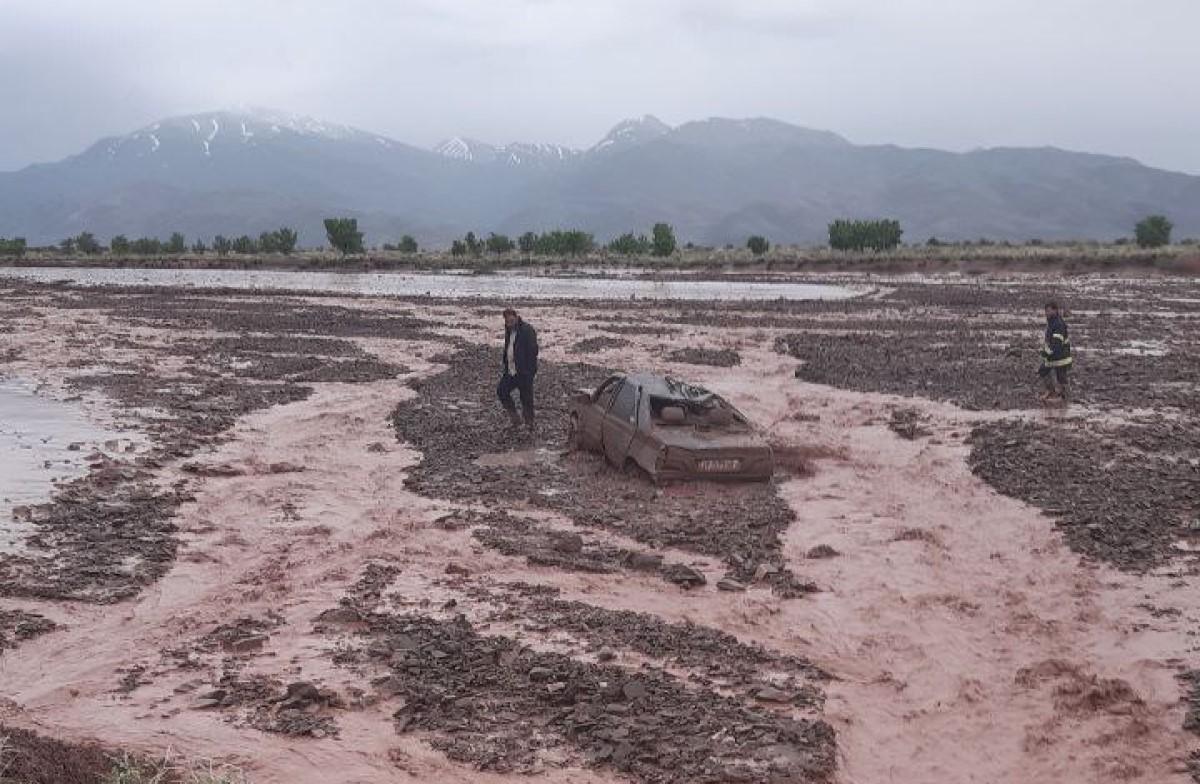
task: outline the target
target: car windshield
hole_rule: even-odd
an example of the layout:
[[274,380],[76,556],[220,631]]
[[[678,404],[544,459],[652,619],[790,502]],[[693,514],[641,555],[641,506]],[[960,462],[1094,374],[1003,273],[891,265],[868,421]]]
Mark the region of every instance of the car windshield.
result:
[[702,397],[677,397],[651,396],[649,400],[652,418],[656,424],[670,426],[693,426],[702,428],[715,427],[744,429],[747,425],[745,417],[724,399],[714,394],[709,394]]

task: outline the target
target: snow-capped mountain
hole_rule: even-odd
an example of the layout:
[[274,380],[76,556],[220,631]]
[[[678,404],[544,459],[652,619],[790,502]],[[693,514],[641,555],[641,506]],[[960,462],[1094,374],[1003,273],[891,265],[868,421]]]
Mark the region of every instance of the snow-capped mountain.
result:
[[671,127],[654,116],[647,114],[640,118],[628,119],[617,124],[606,135],[589,150],[590,153],[614,153],[652,141],[671,132]]
[[378,145],[387,149],[398,143],[388,138],[343,125],[324,122],[313,118],[270,110],[257,109],[242,111],[217,111],[170,118],[146,126],[126,135],[101,140],[82,155],[117,160],[179,156],[211,157],[216,153],[267,144],[317,142],[345,142]]
[[542,143],[514,143],[503,146],[496,146],[476,140],[462,137],[453,137],[440,143],[433,148],[435,153],[450,159],[480,164],[500,164],[509,166],[556,165],[572,161],[580,155],[580,151],[562,145]]
[[906,237],[1029,239],[1111,238],[1128,234],[1135,222],[1150,213],[1168,214],[1181,237],[1200,235],[1200,177],[1151,169],[1129,159],[1044,148],[978,150],[967,153],[854,144],[836,134],[764,118],[712,118],[671,127],[651,115],[623,121],[586,152],[551,144],[492,145],[465,138],[450,139],[430,151],[344,125],[267,110],[206,112],[161,120],[124,135],[104,139],[66,160],[0,174],[0,237],[22,236],[38,246],[89,230],[99,237],[185,234],[189,239],[257,233],[284,225],[297,228],[302,246],[323,244],[322,218],[338,215],[358,217],[370,243],[391,242],[408,232],[424,244],[443,244],[467,231],[515,233],[577,226],[606,239],[626,231],[647,231],[656,220],[672,223],[681,240],[710,244],[743,243],[749,234],[763,234],[776,243],[824,241],[828,221],[841,217],[894,217],[901,221]]

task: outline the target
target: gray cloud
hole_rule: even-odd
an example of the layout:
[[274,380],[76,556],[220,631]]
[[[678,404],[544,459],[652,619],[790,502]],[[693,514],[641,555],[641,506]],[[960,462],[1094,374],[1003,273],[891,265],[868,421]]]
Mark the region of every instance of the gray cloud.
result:
[[168,115],[246,104],[269,106],[353,124],[425,146],[455,133],[500,142],[522,139],[589,145],[622,117],[652,112],[673,123],[712,115],[772,117],[840,132],[857,142],[967,149],[979,146],[1046,144],[1136,157],[1149,164],[1200,173],[1200,97],[1193,52],[1200,7],[1194,0],[970,0],[595,0],[436,0],[320,2],[313,0],[178,0],[174,2],[0,0],[0,105],[7,108],[0,129],[0,170],[73,154],[102,135],[121,133]]

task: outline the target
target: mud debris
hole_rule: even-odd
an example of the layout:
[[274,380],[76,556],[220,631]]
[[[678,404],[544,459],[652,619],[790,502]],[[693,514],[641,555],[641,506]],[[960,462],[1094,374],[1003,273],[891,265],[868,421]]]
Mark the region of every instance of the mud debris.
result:
[[192,705],[193,710],[219,710],[234,709],[228,720],[266,732],[290,736],[306,736],[315,738],[338,737],[338,728],[334,714],[346,706],[341,696],[332,690],[319,687],[308,681],[294,682],[284,685],[279,679],[263,675],[242,676],[236,669],[227,668],[213,689],[199,695]]
[[604,350],[624,348],[632,345],[630,341],[622,338],[618,338],[601,336],[586,338],[576,342],[569,348],[569,352],[575,354],[589,354]]
[[571,748],[581,763],[590,767],[616,769],[636,781],[649,782],[827,780],[835,768],[834,731],[822,721],[795,718],[752,708],[735,699],[685,687],[670,675],[650,670],[633,673],[617,666],[585,663],[560,654],[533,651],[508,638],[481,635],[464,616],[443,620],[420,614],[390,615],[371,613],[363,646],[338,653],[337,661],[346,666],[372,664],[387,673],[373,682],[386,697],[401,704],[394,714],[397,732],[420,730],[434,733],[433,745],[453,759],[495,772],[531,772],[545,765],[545,750]]
[[666,358],[670,361],[694,365],[728,368],[736,366],[741,364],[741,355],[733,349],[722,349],[687,347],[671,351],[666,354]]
[[10,610],[0,609],[0,655],[6,650],[15,648],[22,642],[52,631],[58,627],[56,623],[36,613],[19,610]]
[[23,729],[0,724],[0,737],[4,742],[0,746],[0,781],[24,784],[93,784],[106,780],[113,768],[113,752],[98,745],[71,743],[48,737]]
[[970,435],[970,469],[998,491],[1036,506],[1053,519],[1074,550],[1130,570],[1145,570],[1181,554],[1178,543],[1195,542],[1200,533],[1193,525],[1200,507],[1200,448],[1194,430],[1169,423],[1111,426],[1081,419],[1049,424],[1008,420],[977,426]]
[[928,437],[933,434],[928,425],[928,418],[918,409],[903,407],[893,410],[888,425],[889,429],[905,440],[915,440]]

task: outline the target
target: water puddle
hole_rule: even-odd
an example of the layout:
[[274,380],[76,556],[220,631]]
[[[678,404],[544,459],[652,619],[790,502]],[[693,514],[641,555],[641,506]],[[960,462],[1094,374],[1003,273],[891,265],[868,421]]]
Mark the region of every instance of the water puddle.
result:
[[101,428],[89,420],[80,406],[54,400],[38,394],[31,386],[17,381],[0,379],[0,552],[15,552],[23,547],[23,540],[34,528],[13,512],[21,507],[47,501],[54,488],[54,481],[79,476],[87,471],[87,457],[100,449],[111,452],[132,451],[133,443]]
[[180,269],[169,269],[0,267],[0,276],[40,282],[65,282],[84,285],[223,288],[258,290],[317,291],[348,294],[461,298],[502,298],[522,301],[552,299],[601,300],[634,298],[656,300],[839,300],[861,295],[868,290],[836,285],[724,281],[658,281],[621,278],[559,278],[501,274],[482,276],[441,274],[357,273]]

